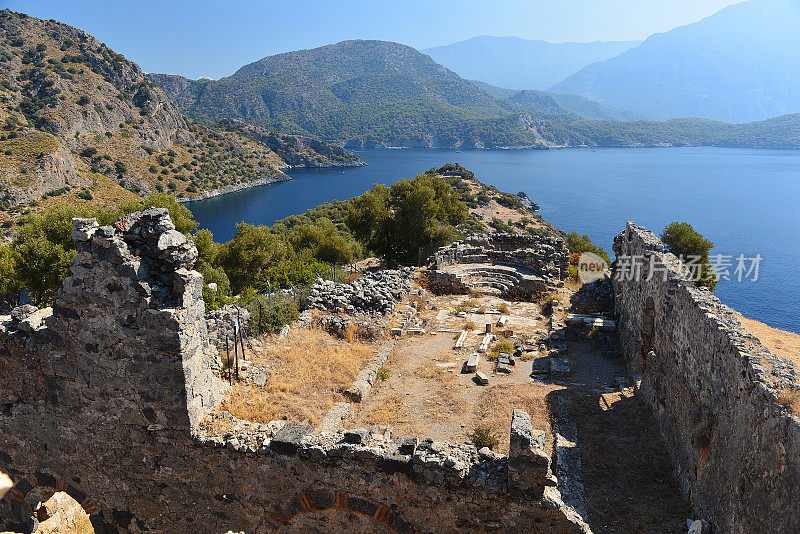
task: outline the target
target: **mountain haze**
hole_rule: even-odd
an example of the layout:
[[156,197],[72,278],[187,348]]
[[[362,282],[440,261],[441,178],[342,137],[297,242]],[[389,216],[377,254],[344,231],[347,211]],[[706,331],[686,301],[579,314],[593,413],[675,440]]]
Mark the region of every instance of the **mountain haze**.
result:
[[795,0],[752,0],[730,6],[696,23],[651,36],[640,45],[613,58],[589,66],[548,89],[553,92],[578,94],[619,109],[629,109],[655,119],[695,116],[729,122],[749,122],[800,111],[800,3]]
[[517,90],[530,89],[544,90],[589,64],[611,58],[639,44],[639,41],[626,41],[579,43],[574,42],[556,43],[512,37],[480,36],[452,44],[421,50],[436,61],[465,78],[479,80],[498,86]]

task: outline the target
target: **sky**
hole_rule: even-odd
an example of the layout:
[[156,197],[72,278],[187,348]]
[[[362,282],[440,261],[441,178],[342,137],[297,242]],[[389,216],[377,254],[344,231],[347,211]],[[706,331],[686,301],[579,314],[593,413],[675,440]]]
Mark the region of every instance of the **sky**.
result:
[[208,77],[217,79],[231,74],[243,65],[273,54],[324,45],[350,39],[377,39],[401,42],[419,49],[452,43],[480,35],[514,36],[555,42],[576,41],[641,40],[652,34],[697,21],[739,0],[331,0],[228,0],[213,2],[202,0],[121,1],[117,0],[0,0],[0,6],[45,19],[54,19],[83,29],[138,64],[147,72],[179,74],[192,78]]

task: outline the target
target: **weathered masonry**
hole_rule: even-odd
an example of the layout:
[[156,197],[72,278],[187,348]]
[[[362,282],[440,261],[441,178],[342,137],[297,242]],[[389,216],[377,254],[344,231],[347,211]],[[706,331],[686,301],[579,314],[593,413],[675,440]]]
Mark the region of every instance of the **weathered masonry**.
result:
[[155,532],[221,533],[230,530],[252,533],[325,531],[340,532],[476,532],[589,533],[580,517],[562,503],[540,432],[532,429],[524,411],[515,413],[512,423],[511,451],[508,457],[473,447],[362,432],[320,433],[298,424],[277,422],[264,425],[234,419],[224,412],[210,414],[227,388],[218,377],[220,360],[208,340],[199,272],[192,270],[197,251],[174,227],[165,209],[151,209],[124,218],[112,226],[98,227],[94,220],[75,220],[73,235],[79,250],[52,310],[17,309],[0,321],[0,471],[10,474],[16,486],[0,502],[0,529],[30,530],[28,494],[38,485],[65,491],[83,505],[98,533]]
[[685,275],[685,268],[674,255],[665,252],[663,245],[654,234],[630,223],[613,242],[618,264],[623,256],[641,258],[642,276],[626,276],[614,281],[622,349],[631,371],[639,382],[638,390],[653,411],[677,469],[684,495],[699,515],[713,524],[717,533],[735,534],[800,532],[800,421],[778,402],[778,391],[797,387],[797,373],[791,362],[775,357],[753,336],[744,331],[732,311],[710,292],[696,287]]
[[427,282],[433,290],[443,293],[468,293],[472,290],[505,295],[534,295],[543,291],[548,284],[554,284],[568,277],[569,265],[569,254],[563,239],[551,236],[506,234],[497,234],[475,235],[438,249],[434,257],[436,265],[426,273]]

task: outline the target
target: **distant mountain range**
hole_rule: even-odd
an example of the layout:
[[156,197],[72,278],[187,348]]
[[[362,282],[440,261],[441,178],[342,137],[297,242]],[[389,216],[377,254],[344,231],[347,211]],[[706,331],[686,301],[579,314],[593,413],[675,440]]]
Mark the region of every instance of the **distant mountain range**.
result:
[[[354,148],[369,146],[444,147],[488,147],[619,146],[721,144],[727,146],[791,146],[799,141],[790,126],[799,121],[796,115],[775,122],[733,127],[708,120],[686,120],[661,123],[649,121],[624,122],[641,117],[632,112],[624,111],[575,95],[528,90],[516,91],[465,80],[407,45],[381,41],[347,41],[332,45],[271,56],[245,66],[226,79],[195,81],[172,75],[149,75],[190,118],[209,123],[232,117],[270,130],[312,136]],[[788,134],[772,137],[766,129],[771,123],[788,129]]]
[[545,90],[590,64],[612,58],[629,49],[638,45],[641,41],[627,41],[580,43],[575,42],[555,43],[511,37],[480,36],[452,44],[421,50],[437,62],[465,78],[479,80],[498,86],[517,90],[528,89]]
[[800,112],[800,5],[797,0],[752,0],[727,7],[699,22],[651,36],[640,45],[613,58],[590,65],[549,88],[553,92],[578,94],[618,109],[629,109],[655,119],[695,116],[729,122],[742,122],[760,120],[784,114]]

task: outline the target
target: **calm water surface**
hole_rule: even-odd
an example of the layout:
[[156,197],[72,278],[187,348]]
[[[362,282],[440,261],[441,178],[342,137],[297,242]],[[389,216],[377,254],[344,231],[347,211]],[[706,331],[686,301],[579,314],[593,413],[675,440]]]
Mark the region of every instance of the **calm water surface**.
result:
[[785,151],[709,148],[643,148],[635,149],[579,149],[539,151],[366,150],[359,153],[370,166],[350,169],[306,169],[289,171],[294,181],[251,189],[221,197],[187,204],[203,228],[210,228],[218,241],[230,240],[236,221],[268,225],[289,215],[300,213],[325,201],[347,199],[360,194],[377,182],[388,184],[449,162],[457,162],[475,172],[477,178],[502,190],[527,193],[541,208],[541,216],[561,229],[587,234],[611,254],[611,242],[629,219],[658,233],[671,221],[687,221],[715,244],[712,254],[762,256],[758,281],[721,281],[716,291],[721,300],[745,314],[774,326],[800,332],[800,282],[797,277],[798,245],[800,238],[800,151]]

